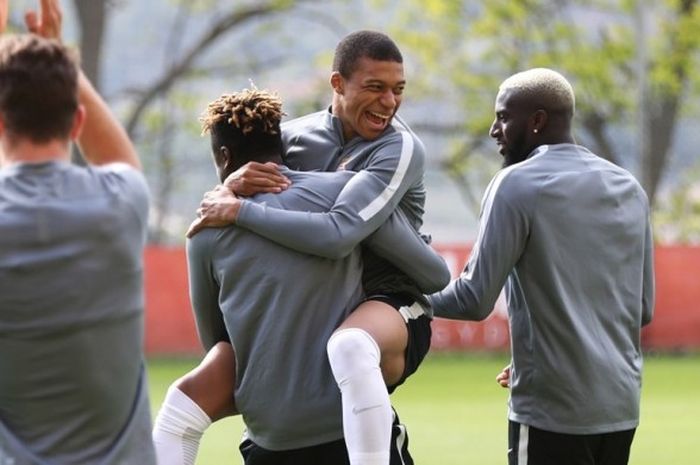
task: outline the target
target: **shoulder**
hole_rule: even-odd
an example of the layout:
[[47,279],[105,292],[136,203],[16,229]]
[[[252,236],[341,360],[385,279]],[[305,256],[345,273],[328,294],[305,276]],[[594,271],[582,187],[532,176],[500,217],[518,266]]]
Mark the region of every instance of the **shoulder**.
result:
[[416,162],[423,164],[425,160],[426,152],[424,144],[417,135],[406,126],[393,124],[391,129],[385,133],[376,140],[377,149],[385,153],[389,152],[398,157],[411,159]]
[[87,167],[87,169],[98,181],[98,183],[102,190],[109,195],[118,197],[119,200],[131,205],[138,212],[139,216],[143,218],[147,217],[150,198],[149,188],[144,174],[139,170],[125,163],[112,163],[104,165]]
[[536,164],[528,159],[522,162],[502,169],[493,177],[486,190],[485,197],[486,200],[505,202],[513,207],[520,205],[524,207],[532,203],[537,194],[539,182],[535,181],[533,167]]
[[204,228],[191,237],[186,240],[186,252],[188,261],[194,263],[195,261],[210,260],[214,254],[214,250],[223,237],[228,236],[235,235],[238,230],[236,226],[229,225],[229,226],[214,228]]
[[123,180],[126,188],[139,189],[147,189],[147,182],[143,172],[126,163],[111,163],[109,164],[93,167],[93,170],[101,176],[114,178]]
[[329,116],[328,110],[323,110],[312,113],[286,121],[281,124],[281,129],[283,134],[297,133],[306,129],[319,127],[319,122],[325,121]]
[[145,187],[147,185],[145,177],[141,171],[126,163],[110,163],[105,165],[91,166],[88,169],[95,173],[96,176],[109,178],[122,179],[127,183],[135,188]]

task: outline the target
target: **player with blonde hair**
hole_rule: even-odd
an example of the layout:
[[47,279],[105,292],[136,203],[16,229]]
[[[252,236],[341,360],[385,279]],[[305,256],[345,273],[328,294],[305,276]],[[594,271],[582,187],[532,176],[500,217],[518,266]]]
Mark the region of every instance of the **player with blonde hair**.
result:
[[652,319],[654,294],[653,253],[648,200],[642,188],[630,173],[576,144],[571,131],[575,103],[571,85],[558,71],[539,68],[518,73],[502,82],[495,101],[495,118],[489,133],[497,142],[506,167],[493,178],[483,198],[478,237],[463,273],[444,290],[429,297],[437,316],[467,320],[482,320],[489,315],[500,292],[505,284],[512,343],[512,362],[496,380],[510,388],[509,415],[509,465],[625,465],[639,419],[642,360],[639,330]]

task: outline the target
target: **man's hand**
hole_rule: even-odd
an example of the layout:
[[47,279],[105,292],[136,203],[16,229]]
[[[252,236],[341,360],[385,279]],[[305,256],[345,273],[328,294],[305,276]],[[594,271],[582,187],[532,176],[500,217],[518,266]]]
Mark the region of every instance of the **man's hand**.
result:
[[510,375],[511,366],[509,365],[502,370],[502,372],[497,375],[496,380],[499,385],[504,388],[508,388],[509,387]]
[[38,13],[34,10],[27,11],[25,15],[25,24],[30,32],[48,39],[52,39],[61,40],[62,22],[62,11],[58,0],[41,0],[40,5],[40,12]]
[[197,217],[190,226],[186,234],[189,239],[203,228],[210,227],[220,227],[235,223],[240,208],[241,202],[231,191],[230,189],[222,185],[218,185],[212,190],[206,193],[197,212]]
[[289,179],[280,174],[278,165],[272,162],[262,163],[254,162],[250,162],[229,175],[223,184],[237,195],[245,197],[264,192],[273,193],[278,193],[287,188],[290,184]]

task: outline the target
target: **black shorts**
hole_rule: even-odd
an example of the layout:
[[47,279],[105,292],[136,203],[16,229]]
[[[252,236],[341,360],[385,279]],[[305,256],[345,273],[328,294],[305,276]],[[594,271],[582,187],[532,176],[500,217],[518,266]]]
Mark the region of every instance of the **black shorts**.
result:
[[550,432],[515,422],[509,420],[509,438],[508,461],[509,465],[559,465],[563,464],[572,465],[627,465],[632,441],[635,433],[635,429],[608,433],[584,435],[576,435]]
[[[387,388],[390,394],[399,386],[404,383],[406,379],[416,371],[429,351],[432,333],[431,326],[432,319],[424,314],[410,316],[402,313],[402,316],[406,322],[408,333],[407,347],[405,353],[405,365],[404,370],[398,382]],[[405,294],[396,293],[394,294],[377,294],[367,297],[364,301],[379,301],[387,304],[393,307],[398,311],[403,307],[410,307],[415,301],[415,299]]]
[[[241,454],[244,459],[244,465],[350,465],[344,439],[303,448],[280,451],[272,451],[261,447],[246,437],[239,447]],[[394,421],[392,427],[390,465],[414,465],[413,459],[408,451],[408,437],[405,426],[400,423],[398,416],[394,413]]]

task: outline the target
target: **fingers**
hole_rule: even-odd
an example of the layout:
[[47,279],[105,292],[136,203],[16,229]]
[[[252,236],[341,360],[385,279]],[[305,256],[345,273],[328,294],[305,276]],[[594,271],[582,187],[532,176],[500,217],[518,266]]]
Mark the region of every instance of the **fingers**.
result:
[[48,39],[53,39],[60,40],[62,28],[62,11],[58,0],[41,0],[41,6],[39,14],[34,10],[28,10],[25,14],[25,23],[27,28],[30,32]]
[[9,9],[8,0],[0,0],[0,34],[5,32],[7,27],[8,17],[8,13]]
[[228,176],[224,182],[227,188],[228,188],[238,195],[247,196],[262,192],[270,192],[275,193],[280,192],[285,189],[291,184],[288,178],[283,175],[279,172],[279,167],[276,163],[270,162],[264,163],[250,162],[245,165]]
[[198,217],[191,224],[188,229],[186,233],[186,238],[190,238],[192,237],[204,227],[203,225],[203,221],[202,219]]
[[42,35],[47,38],[56,39],[60,40],[61,36],[62,20],[62,13],[59,2],[58,0],[41,0],[41,21]]
[[28,10],[25,14],[24,18],[25,20],[25,24],[29,32],[36,34],[39,34],[39,20],[36,11],[32,10]]
[[504,368],[501,373],[498,374],[496,378],[496,382],[502,387],[507,388],[509,387],[510,375],[510,365]]

